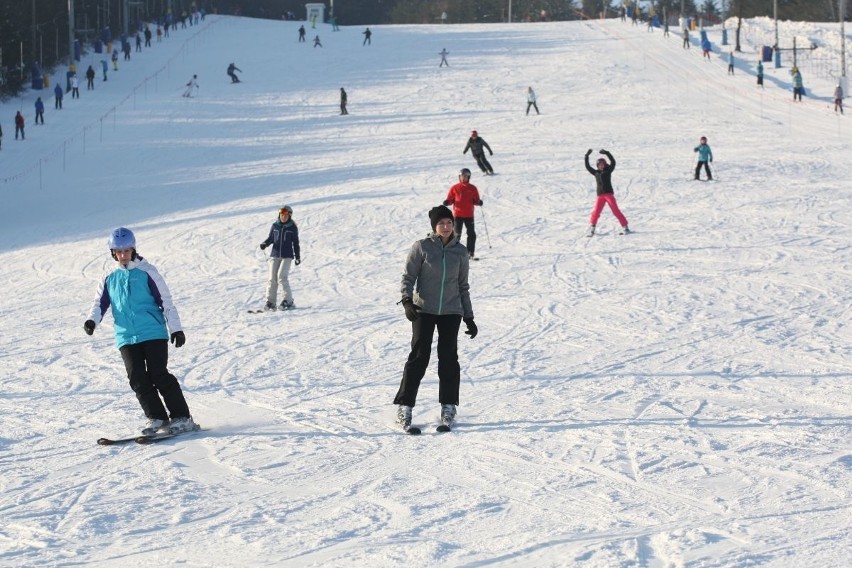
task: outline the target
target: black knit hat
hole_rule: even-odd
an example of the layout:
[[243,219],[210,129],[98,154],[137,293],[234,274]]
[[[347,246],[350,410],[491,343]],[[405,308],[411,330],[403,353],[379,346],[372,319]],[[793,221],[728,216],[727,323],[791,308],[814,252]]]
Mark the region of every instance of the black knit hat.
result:
[[445,206],[441,205],[432,208],[429,212],[430,223],[433,231],[434,231],[437,225],[440,220],[448,218],[453,220],[453,215],[451,211]]

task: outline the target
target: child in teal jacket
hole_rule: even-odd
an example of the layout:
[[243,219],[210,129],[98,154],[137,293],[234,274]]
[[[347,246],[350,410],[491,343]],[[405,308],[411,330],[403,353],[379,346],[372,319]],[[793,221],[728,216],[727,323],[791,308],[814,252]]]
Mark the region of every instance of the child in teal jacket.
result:
[[707,176],[708,181],[713,179],[709,167],[709,163],[713,161],[712,151],[707,142],[707,138],[703,135],[700,139],[700,144],[694,148],[694,152],[698,153],[699,159],[695,169],[695,180],[700,180],[700,170],[703,165]]

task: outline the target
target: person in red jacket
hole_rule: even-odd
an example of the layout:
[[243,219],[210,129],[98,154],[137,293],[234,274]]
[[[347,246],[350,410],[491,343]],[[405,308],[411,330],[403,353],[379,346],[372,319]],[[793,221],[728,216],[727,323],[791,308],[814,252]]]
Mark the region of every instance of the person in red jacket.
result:
[[443,203],[444,206],[453,206],[454,224],[454,232],[460,241],[462,228],[465,227],[467,236],[466,246],[470,259],[475,259],[476,234],[474,224],[474,205],[482,206],[483,202],[476,187],[470,183],[471,171],[467,168],[462,168],[459,174],[459,181],[450,188],[446,199]]
[[17,111],[14,122],[16,127],[15,134],[15,139],[18,140],[18,135],[20,132],[21,139],[24,140],[25,138],[24,127],[25,129],[25,121],[23,116],[20,111]]

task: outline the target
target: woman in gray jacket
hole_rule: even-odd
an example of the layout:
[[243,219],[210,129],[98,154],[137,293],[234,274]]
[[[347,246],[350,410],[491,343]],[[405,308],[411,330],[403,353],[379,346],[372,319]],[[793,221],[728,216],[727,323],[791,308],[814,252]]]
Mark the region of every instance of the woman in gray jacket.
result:
[[433,233],[413,244],[408,255],[402,280],[402,301],[406,317],[412,324],[411,352],[405,365],[401,383],[393,404],[398,405],[397,422],[407,433],[420,434],[420,429],[411,426],[412,409],[415,405],[418,389],[429,363],[434,332],[438,331],[437,352],[438,356],[439,400],[441,404],[441,430],[448,430],[454,420],[459,397],[460,373],[457,350],[458,331],[463,320],[466,325],[468,335],[473,339],[477,333],[469,292],[468,276],[469,268],[469,257],[466,247],[460,243],[455,235],[452,212],[444,205],[430,209],[429,216]]

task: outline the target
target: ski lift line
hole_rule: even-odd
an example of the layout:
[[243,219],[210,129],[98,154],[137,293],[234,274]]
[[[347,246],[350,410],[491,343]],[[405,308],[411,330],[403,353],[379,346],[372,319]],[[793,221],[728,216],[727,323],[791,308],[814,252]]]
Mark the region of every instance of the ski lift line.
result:
[[[41,174],[42,165],[50,162],[50,158],[58,155],[61,150],[63,157],[63,171],[65,171],[65,153],[69,144],[78,139],[82,142],[82,154],[86,155],[87,144],[86,132],[98,125],[100,132],[100,141],[102,141],[102,124],[104,119],[113,113],[113,131],[116,127],[115,122],[118,107],[125,105],[140,87],[145,86],[148,81],[153,80],[157,81],[158,75],[164,71],[169,71],[171,66],[186,48],[188,43],[196,39],[199,35],[208,31],[211,26],[222,20],[218,18],[209,18],[209,21],[205,27],[186,39],[180,47],[177,54],[172,57],[161,67],[151,75],[145,78],[130,91],[120,102],[113,106],[98,118],[88,124],[84,125],[78,133],[69,137],[44,154],[33,164],[14,174],[0,178],[0,185],[7,185],[28,179],[37,171]],[[23,109],[23,96],[21,96],[21,109]]]

